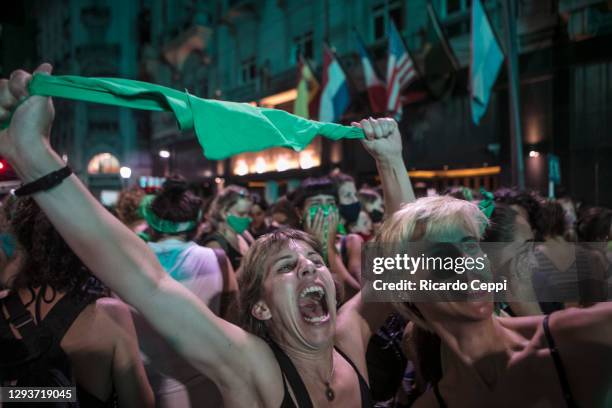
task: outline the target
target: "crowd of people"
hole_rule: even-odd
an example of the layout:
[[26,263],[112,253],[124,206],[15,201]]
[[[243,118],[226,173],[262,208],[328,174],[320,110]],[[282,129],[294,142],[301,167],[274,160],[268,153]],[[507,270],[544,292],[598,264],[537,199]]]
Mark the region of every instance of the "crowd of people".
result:
[[[263,196],[242,186],[229,185],[205,197],[179,174],[168,178],[160,192],[152,196],[137,188],[123,190],[115,208],[105,209],[70,172],[50,144],[54,112],[51,99],[26,94],[31,74],[18,70],[7,80],[0,80],[0,121],[10,118],[10,126],[0,132],[0,154],[8,160],[30,192],[6,196],[0,213],[0,386],[76,386],[80,406],[89,407],[428,407],[608,407],[612,402],[612,303],[607,301],[612,290],[612,209],[577,204],[571,198],[545,199],[532,192],[504,188],[490,193],[457,186],[430,197],[416,197],[406,170],[398,125],[393,119],[367,119],[351,124],[362,129],[366,138],[360,141],[376,163],[381,186],[359,185],[353,176],[336,171],[323,177],[305,179],[297,189],[268,204]],[[510,254],[529,246],[536,272],[530,279],[514,279],[524,266],[515,256],[492,259],[492,272],[508,277],[516,300],[498,303],[486,297],[452,302],[366,302],[361,286],[364,243],[394,243],[417,241],[455,243],[460,248],[500,242]],[[51,67],[44,63],[37,71],[50,74]]]

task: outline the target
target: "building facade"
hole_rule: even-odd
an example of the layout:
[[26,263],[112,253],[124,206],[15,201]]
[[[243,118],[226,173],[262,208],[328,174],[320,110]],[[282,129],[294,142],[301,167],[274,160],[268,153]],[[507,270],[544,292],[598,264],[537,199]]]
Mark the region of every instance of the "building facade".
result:
[[[167,10],[169,2],[151,2],[153,38],[193,23],[194,15],[207,16],[199,21],[206,31],[206,41],[190,65],[183,65],[182,75],[196,81],[189,89],[199,87],[199,96],[260,104],[290,110],[295,93],[298,52],[305,56],[320,75],[323,45],[326,40],[336,51],[350,79],[352,104],[342,121],[346,122],[370,115],[353,28],[364,38],[380,72],[384,74],[386,61],[386,31],[392,19],[398,27],[421,73],[420,79],[405,90],[404,114],[400,124],[404,139],[406,160],[415,180],[423,185],[440,189],[455,184],[492,188],[511,183],[510,120],[506,69],[502,69],[486,115],[479,126],[472,124],[469,104],[470,0],[431,0],[432,5],[459,65],[442,91],[434,95],[430,90],[437,85],[431,77],[433,65],[429,63],[427,0],[393,1],[366,0],[356,1],[241,0],[217,2],[212,6],[205,2],[185,2],[197,11],[178,17]],[[606,187],[606,178],[612,174],[611,156],[612,140],[607,134],[611,105],[610,66],[612,49],[607,46],[612,28],[612,13],[608,1],[554,0],[517,0],[520,80],[520,101],[527,187],[546,193],[548,181],[548,154],[560,156],[562,187],[586,203],[612,204],[612,189]],[[375,173],[374,164],[358,143],[346,142],[336,145],[319,141],[302,167],[301,157],[282,152],[243,155],[221,163],[209,163],[202,160],[199,146],[177,136],[159,123],[153,129],[153,139],[157,145],[176,150],[175,167],[189,172],[194,165],[200,175],[217,176],[257,186],[270,179],[287,184],[296,177],[325,173],[335,167],[357,174],[362,180],[369,180]],[[489,0],[484,3],[503,48],[504,28],[501,1]],[[164,17],[176,19],[167,26],[158,22]],[[163,49],[162,43],[153,41],[153,49]],[[172,9],[182,9],[173,3]]]
[[[332,46],[349,78],[352,103],[341,121],[345,123],[371,115],[353,29],[363,38],[383,79],[386,68],[387,28],[394,21],[415,61],[420,78],[403,91],[404,113],[400,123],[407,165],[417,185],[439,189],[458,184],[490,188],[511,184],[511,145],[508,77],[504,66],[496,83],[489,107],[479,126],[471,122],[469,91],[470,28],[470,0],[313,0],[194,0],[84,1],[70,0],[32,1],[27,8],[37,12],[36,59],[53,61],[56,74],[126,77],[149,81],[205,97],[252,103],[292,111],[296,92],[298,54],[304,56],[320,78],[324,42]],[[547,193],[549,154],[560,157],[561,187],[580,200],[593,204],[612,205],[612,191],[608,181],[612,175],[612,138],[608,135],[612,106],[612,7],[607,0],[516,0],[520,82],[520,112],[527,187]],[[335,168],[353,173],[362,181],[375,182],[375,165],[358,142],[318,140],[302,154],[280,149],[242,155],[220,162],[206,161],[193,133],[180,133],[171,115],[135,111],[57,100],[58,119],[53,141],[76,171],[96,189],[122,185],[117,173],[120,166],[132,168],[132,184],[142,176],[163,176],[176,171],[190,178],[243,183],[281,193],[305,176],[324,174]],[[456,70],[443,71],[431,42],[430,3],[457,62]],[[502,1],[482,0],[498,37],[505,49]]]
[[[120,77],[137,79],[139,74],[139,35],[136,24],[139,8],[138,3],[113,0],[98,2],[86,2],[74,0],[35,1],[35,7],[38,25],[37,42],[39,60],[52,62],[55,75],[77,75],[97,77]],[[134,179],[141,175],[150,175],[150,155],[148,149],[149,135],[139,132],[142,120],[140,112],[108,106],[56,99],[55,103],[57,112],[52,141],[57,149],[80,177],[87,183],[92,191],[99,196],[104,190],[116,191],[129,182],[129,178],[121,179],[120,167],[129,168]]]

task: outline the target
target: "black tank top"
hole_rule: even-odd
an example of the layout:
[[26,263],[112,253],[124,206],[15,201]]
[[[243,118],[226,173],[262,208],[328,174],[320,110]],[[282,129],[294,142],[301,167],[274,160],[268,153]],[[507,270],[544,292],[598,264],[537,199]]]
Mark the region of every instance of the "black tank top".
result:
[[[61,341],[72,324],[84,309],[100,297],[96,294],[91,294],[75,295],[68,293],[61,298],[52,308],[42,320],[37,309],[36,312],[38,322],[37,326],[41,326],[50,332],[54,336],[52,342],[47,352],[49,360],[55,362],[58,369],[69,377],[72,377],[68,357],[60,346]],[[77,382],[76,387],[78,404],[82,407],[93,408],[108,408],[116,406],[115,402],[116,396],[114,392],[107,401],[102,401],[82,387]],[[13,336],[8,322],[4,316],[0,313],[0,336],[9,337]],[[4,303],[0,299],[0,306]],[[15,294],[15,299],[20,299]]]
[[[555,342],[549,327],[549,319],[551,315],[546,315],[543,320],[543,328],[548,344],[551,356],[553,360],[559,381],[563,394],[564,399],[568,408],[578,408],[578,405],[575,400],[571,391],[565,368],[562,361]],[[433,388],[434,394],[440,408],[446,408],[447,406],[439,390],[438,383],[434,383]]]
[[[307,390],[296,368],[289,358],[276,343],[269,341],[269,344],[281,369],[283,382],[284,393],[284,397],[282,402],[280,408],[312,408],[313,405]],[[361,397],[361,407],[366,408],[373,407],[373,403],[371,399],[369,387],[367,383],[357,369],[352,360],[339,349],[334,347],[337,352],[349,363],[356,373],[358,378]],[[288,381],[291,388],[299,406],[296,406],[289,392],[286,381]]]

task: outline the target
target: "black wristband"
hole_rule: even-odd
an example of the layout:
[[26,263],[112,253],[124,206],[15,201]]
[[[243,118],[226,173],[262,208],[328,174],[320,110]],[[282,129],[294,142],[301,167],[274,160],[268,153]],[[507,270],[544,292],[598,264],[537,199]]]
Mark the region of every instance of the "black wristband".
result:
[[14,195],[20,197],[30,195],[41,191],[45,191],[54,188],[73,173],[71,168],[68,166],[65,167],[50,173],[29,183],[23,185],[14,191]]

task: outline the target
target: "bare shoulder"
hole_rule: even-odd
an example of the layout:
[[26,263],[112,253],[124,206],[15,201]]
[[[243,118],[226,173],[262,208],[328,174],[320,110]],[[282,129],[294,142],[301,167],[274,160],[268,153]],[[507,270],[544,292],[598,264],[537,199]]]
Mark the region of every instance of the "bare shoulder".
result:
[[130,326],[130,331],[132,331],[133,323],[130,306],[118,299],[109,297],[104,297],[96,300],[92,305],[94,309],[95,317],[98,324],[104,326],[105,329],[112,330],[123,331],[126,326]]
[[86,306],[72,324],[61,342],[63,349],[69,352],[74,349],[79,349],[84,348],[90,350],[112,350],[117,341],[125,336],[126,330],[121,329],[125,327],[125,323],[130,321],[129,309],[124,303],[116,299],[110,298],[100,298]]
[[112,316],[123,316],[130,315],[130,309],[128,305],[122,301],[118,299],[110,297],[103,297],[96,300],[95,305],[96,310],[102,313]]
[[361,249],[361,246],[364,242],[362,237],[357,234],[348,234],[346,238],[346,243],[348,248],[355,249]]
[[[133,324],[130,312],[129,306],[120,300],[114,298],[104,297],[96,300],[87,306],[81,313],[76,320],[71,330],[77,331],[82,339],[91,342],[108,345],[113,344],[127,335],[133,332]],[[94,333],[96,335],[88,335]]]

